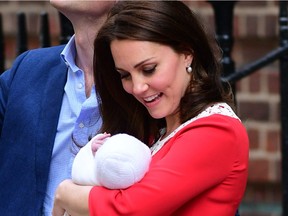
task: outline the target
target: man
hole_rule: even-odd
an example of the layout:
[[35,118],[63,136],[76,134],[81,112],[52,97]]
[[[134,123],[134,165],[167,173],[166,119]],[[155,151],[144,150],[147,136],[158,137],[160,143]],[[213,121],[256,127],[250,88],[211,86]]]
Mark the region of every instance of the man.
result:
[[105,18],[108,11],[114,5],[115,1],[82,1],[50,0],[51,4],[68,18],[72,23],[75,34],[65,47],[59,46],[28,51],[18,57],[11,68],[0,77],[0,182],[1,188],[0,209],[1,215],[31,216],[36,215],[51,215],[55,190],[59,183],[70,177],[71,162],[78,145],[84,145],[99,129],[101,122],[97,108],[93,78],[93,39]]

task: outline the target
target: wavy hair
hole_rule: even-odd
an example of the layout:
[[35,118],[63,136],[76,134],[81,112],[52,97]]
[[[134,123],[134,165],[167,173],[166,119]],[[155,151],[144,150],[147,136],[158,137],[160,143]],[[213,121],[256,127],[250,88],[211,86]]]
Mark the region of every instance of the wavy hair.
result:
[[120,40],[124,39],[153,42],[168,46],[178,53],[185,53],[189,52],[193,55],[192,72],[193,75],[185,94],[180,102],[180,119],[181,123],[197,115],[210,104],[217,102],[222,102],[233,103],[233,96],[230,87],[224,86],[221,80],[221,65],[215,48],[216,42],[212,45],[201,24],[193,12],[183,3],[179,1],[119,1],[111,10],[106,21],[96,37],[94,44],[94,71],[95,83],[98,97],[101,102],[101,112],[103,120],[102,130],[113,134],[121,132],[128,133],[138,138],[144,142],[149,144],[150,136],[157,136],[159,129],[165,125],[164,119],[153,119],[150,115],[145,107],[123,89],[119,73],[115,69],[114,61],[110,49],[110,45],[113,40]]

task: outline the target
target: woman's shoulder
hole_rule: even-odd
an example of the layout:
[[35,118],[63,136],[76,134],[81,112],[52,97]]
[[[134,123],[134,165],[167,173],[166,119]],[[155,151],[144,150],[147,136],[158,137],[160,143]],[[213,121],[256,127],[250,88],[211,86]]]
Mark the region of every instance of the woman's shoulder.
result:
[[198,115],[184,123],[182,129],[178,131],[178,135],[185,133],[188,133],[194,136],[198,134],[199,136],[205,135],[212,138],[214,136],[220,137],[224,135],[226,138],[233,137],[234,139],[243,138],[247,139],[247,132],[245,126],[240,119],[229,105],[225,103],[217,103],[210,106]]
[[215,115],[216,114],[217,114],[228,117],[234,118],[240,120],[239,118],[231,107],[226,103],[216,103],[209,106],[195,117],[193,119],[197,120],[198,119]]
[[226,115],[214,113],[210,115],[195,119],[195,121],[192,121],[184,127],[183,127],[181,131],[186,131],[186,132],[191,130],[191,133],[194,133],[195,129],[202,130],[206,130],[208,136],[209,132],[210,132],[214,131],[218,133],[222,133],[225,134],[230,133],[236,135],[240,133],[243,134],[247,133],[246,130],[245,126],[239,118],[237,118]]
[[226,121],[228,127],[232,124],[239,125],[239,126],[243,125],[240,119],[229,105],[225,103],[216,103],[209,106],[201,112],[196,116],[188,120],[178,127],[177,130],[179,131],[183,129],[186,130],[197,125],[198,128],[199,126],[200,125],[206,125],[215,126],[218,124],[224,124]]

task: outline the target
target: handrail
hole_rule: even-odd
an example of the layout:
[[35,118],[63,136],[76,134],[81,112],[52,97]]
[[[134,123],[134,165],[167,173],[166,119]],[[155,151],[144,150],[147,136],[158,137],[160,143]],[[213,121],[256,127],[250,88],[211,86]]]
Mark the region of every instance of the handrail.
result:
[[288,44],[280,47],[279,47],[272,51],[266,54],[266,55],[255,61],[246,65],[241,69],[235,71],[226,76],[223,77],[223,80],[233,83],[249,75],[259,69],[277,60],[286,53],[288,53]]
[[[282,207],[283,211],[281,215],[286,216],[288,215],[288,52],[285,52],[280,58],[280,97],[281,107],[280,105],[281,111],[281,154],[282,158],[281,162],[282,178]],[[288,47],[288,18],[287,1],[280,1],[279,6],[279,30],[280,40],[279,42],[281,47]]]

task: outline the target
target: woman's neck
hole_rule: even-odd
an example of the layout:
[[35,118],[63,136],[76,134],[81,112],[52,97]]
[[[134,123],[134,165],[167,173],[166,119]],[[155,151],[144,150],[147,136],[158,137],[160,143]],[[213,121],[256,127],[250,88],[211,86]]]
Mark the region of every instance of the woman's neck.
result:
[[171,117],[166,117],[166,130],[164,135],[160,138],[163,139],[168,136],[181,125],[180,118],[179,120],[178,114],[176,117],[175,115]]

